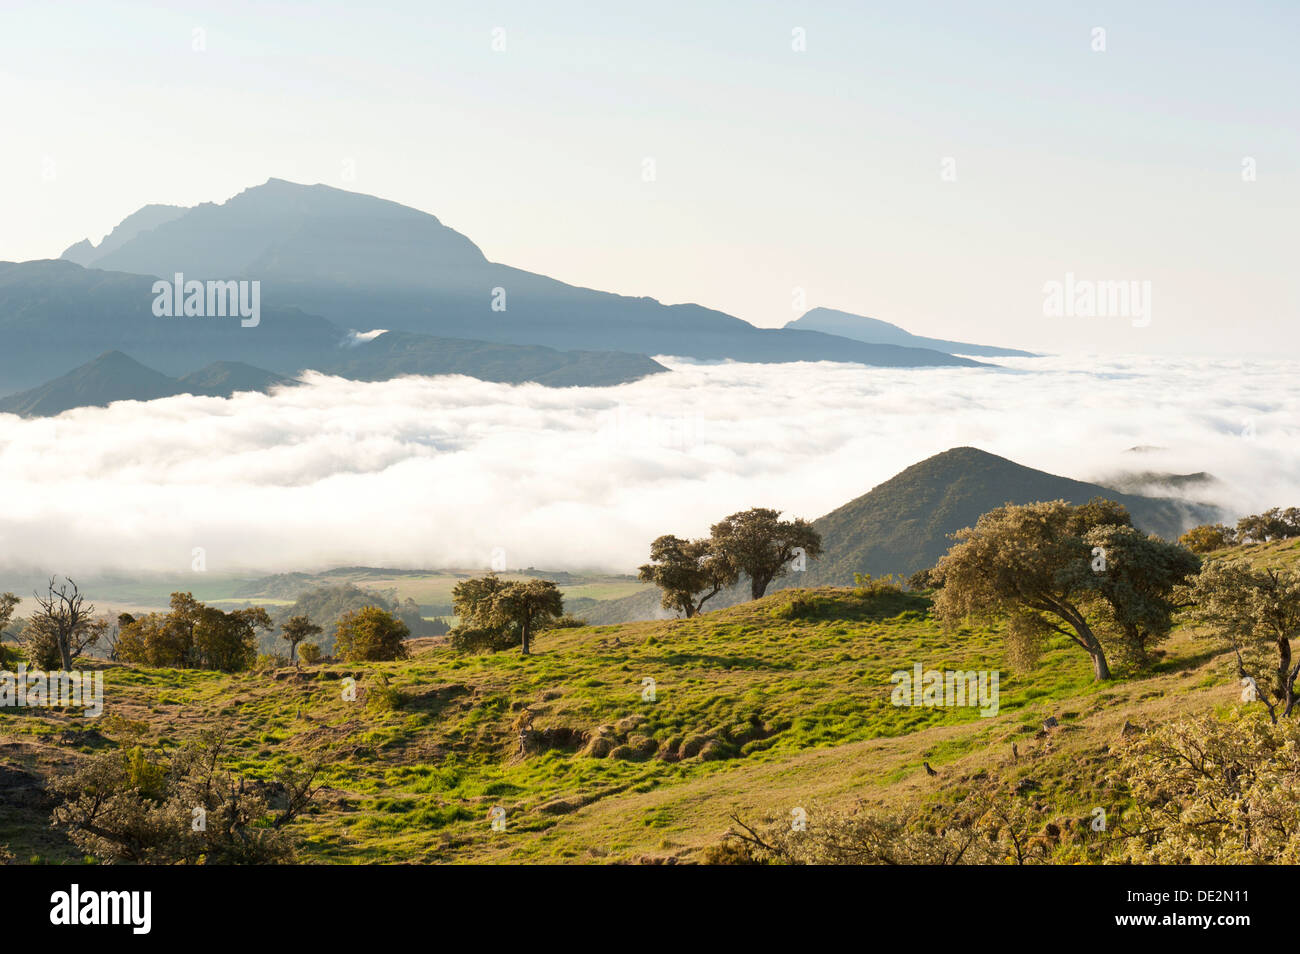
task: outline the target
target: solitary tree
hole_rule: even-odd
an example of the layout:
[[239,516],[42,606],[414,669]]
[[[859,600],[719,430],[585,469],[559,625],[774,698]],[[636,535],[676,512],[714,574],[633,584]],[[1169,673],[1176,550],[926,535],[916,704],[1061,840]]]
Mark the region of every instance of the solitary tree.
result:
[[367,606],[360,610],[348,613],[339,620],[336,634],[335,653],[342,661],[387,661],[406,658],[410,652],[405,641],[411,633],[406,624],[378,606]]
[[107,623],[94,621],[94,606],[86,602],[76,583],[68,578],[63,584],[56,584],[56,578],[51,577],[45,595],[38,592],[33,594],[39,610],[31,617],[20,638],[26,647],[33,663],[47,669],[57,666],[66,671],[71,669],[74,661],[101,638]]
[[711,527],[711,547],[729,564],[750,578],[752,600],[760,598],[774,579],[784,574],[796,557],[815,558],[822,554],[821,535],[804,519],[780,521],[780,511],[764,508],[754,508],[747,511],[735,513]]
[[672,535],[663,535],[651,544],[651,562],[639,568],[639,578],[643,581],[653,583],[662,589],[662,607],[683,613],[685,617],[690,618],[700,613],[704,603],[725,588],[738,582],[739,570],[725,555],[708,540],[687,541]]
[[1252,695],[1265,704],[1275,723],[1281,706],[1281,716],[1290,716],[1297,702],[1296,682],[1300,672],[1300,663],[1293,660],[1292,641],[1300,635],[1300,575],[1292,571],[1252,568],[1247,562],[1215,560],[1207,563],[1185,592],[1193,605],[1188,613],[1192,619],[1207,626],[1227,640],[1235,651],[1247,698]]
[[323,632],[322,627],[312,622],[307,615],[298,615],[289,618],[282,626],[282,638],[290,644],[290,654],[296,669],[299,665],[297,651],[298,644]]
[[[1164,624],[1159,600],[1173,589],[1182,558],[1159,549],[1175,545],[1142,542],[1128,532],[1116,529],[1088,538],[1090,531],[1132,526],[1124,506],[1099,498],[1077,507],[1062,500],[1024,505],[1006,505],[982,515],[975,526],[953,534],[959,540],[934,569],[941,588],[935,596],[935,612],[946,625],[953,628],[969,617],[988,620],[1010,616],[1009,646],[1014,660],[1025,665],[1038,656],[1044,638],[1051,633],[1063,634],[1089,655],[1097,681],[1112,677],[1101,636],[1123,640],[1125,627],[1136,627],[1137,637],[1144,645]],[[1143,581],[1125,582],[1127,572],[1143,567]],[[1105,543],[1116,545],[1114,571]]]
[[529,655],[532,635],[564,614],[561,592],[553,582],[541,580],[506,581],[490,574],[482,578],[460,582],[453,590],[453,606],[462,623],[452,632],[453,644],[469,649],[498,649],[520,644],[523,654]]

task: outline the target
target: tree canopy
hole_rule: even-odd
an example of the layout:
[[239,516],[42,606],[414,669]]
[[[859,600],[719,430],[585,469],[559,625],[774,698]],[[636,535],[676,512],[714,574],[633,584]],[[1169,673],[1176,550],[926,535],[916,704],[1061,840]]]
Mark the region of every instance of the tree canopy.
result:
[[975,526],[953,534],[958,541],[936,567],[933,575],[941,587],[935,598],[935,614],[951,629],[968,618],[991,620],[1009,618],[1008,639],[1013,661],[1026,665],[1036,658],[1046,637],[1053,633],[1064,635],[1089,654],[1096,680],[1112,677],[1104,642],[1139,659],[1170,630],[1174,588],[1196,569],[1195,557],[1180,547],[1134,531],[1127,510],[1116,502],[1098,498],[1078,507],[1062,500],[1022,505],[1006,505],[982,515]]

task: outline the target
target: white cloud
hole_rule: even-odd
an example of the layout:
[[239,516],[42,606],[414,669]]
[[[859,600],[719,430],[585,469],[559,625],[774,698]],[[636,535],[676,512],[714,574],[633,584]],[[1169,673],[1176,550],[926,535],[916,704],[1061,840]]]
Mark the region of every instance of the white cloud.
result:
[[[650,539],[661,533],[702,534],[715,519],[740,508],[767,504],[810,519],[827,512],[923,458],[953,446],[972,445],[1054,473],[1090,480],[1122,470],[1210,471],[1224,480],[1218,501],[1240,512],[1300,503],[1300,421],[1296,364],[1142,358],[1009,359],[1003,369],[888,370],[833,364],[704,366],[665,358],[674,371],[611,389],[563,389],[493,384],[461,377],[411,378],[368,384],[309,374],[305,387],[225,399],[185,397],[72,411],[53,419],[26,420],[0,415],[0,566],[64,573],[110,569],[188,571],[193,547],[204,547],[209,571],[297,569],[354,564],[419,567],[487,567],[494,547],[504,547],[509,566],[630,570],[644,560]],[[1167,449],[1142,455],[1123,453],[1136,444]]]

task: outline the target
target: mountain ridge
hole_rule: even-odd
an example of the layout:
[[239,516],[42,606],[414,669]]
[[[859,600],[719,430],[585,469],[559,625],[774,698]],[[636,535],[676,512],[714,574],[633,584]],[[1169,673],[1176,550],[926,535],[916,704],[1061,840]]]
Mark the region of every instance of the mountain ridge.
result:
[[431,214],[389,201],[320,184],[305,185],[272,178],[219,204],[205,203],[136,236],[89,262],[95,268],[167,278],[178,272],[200,279],[252,279],[261,280],[265,304],[296,308],[347,328],[364,328],[362,317],[382,314],[384,328],[440,337],[538,345],[565,350],[597,350],[745,361],[835,360],[890,367],[978,366],[980,362],[928,348],[891,343],[870,343],[802,329],[760,329],[732,315],[695,304],[666,305],[653,298],[624,296],[574,285],[487,259],[476,244]]
[[1037,357],[1034,353],[1017,349],[960,342],[912,334],[899,326],[882,320],[824,307],[818,307],[787,323],[784,328],[788,330],[802,329],[819,331],[870,343],[889,344],[933,349],[952,354],[973,355],[981,357]]

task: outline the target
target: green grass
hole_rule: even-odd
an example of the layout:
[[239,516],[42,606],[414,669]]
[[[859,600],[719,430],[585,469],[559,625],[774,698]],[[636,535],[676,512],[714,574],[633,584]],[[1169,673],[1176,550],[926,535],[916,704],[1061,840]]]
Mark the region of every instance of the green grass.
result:
[[[438,644],[401,663],[319,666],[302,674],[222,674],[107,667],[105,717],[93,726],[117,742],[133,727],[147,743],[176,744],[224,718],[238,726],[229,761],[238,772],[263,779],[317,755],[326,761],[316,810],[296,823],[306,862],[594,861],[671,854],[690,858],[723,833],[734,808],[761,817],[787,815],[792,805],[838,805],[861,799],[897,808],[946,794],[958,778],[990,766],[1014,775],[1032,764],[1042,797],[1070,812],[1098,797],[1080,787],[1105,757],[1105,740],[1119,723],[1230,702],[1234,684],[1231,668],[1212,643],[1192,633],[1177,633],[1153,673],[1096,686],[1086,656],[1064,640],[1054,642],[1031,672],[1013,672],[1005,662],[1000,628],[972,626],[947,635],[930,616],[929,600],[914,594],[824,588],[786,591],[699,618],[570,629],[543,634],[531,658],[512,652],[464,657]],[[890,674],[919,662],[927,669],[1001,670],[999,715],[982,719],[975,708],[892,706]],[[41,777],[94,748],[58,742],[65,729],[86,727],[76,715],[42,711],[0,715],[6,762]],[[18,854],[72,862],[80,855],[45,827],[43,814],[0,806],[0,839]],[[525,705],[533,711],[533,729],[549,732],[555,746],[519,753],[517,721]],[[362,698],[345,702],[339,675],[356,674]],[[496,805],[506,810],[506,830],[493,831],[487,813]],[[1065,727],[1047,735],[1039,726],[1051,714]],[[654,679],[655,700],[642,698],[646,679]],[[940,770],[939,780],[926,778],[923,760]],[[1026,763],[1010,761],[1014,741]],[[589,755],[596,738],[609,742]]]

